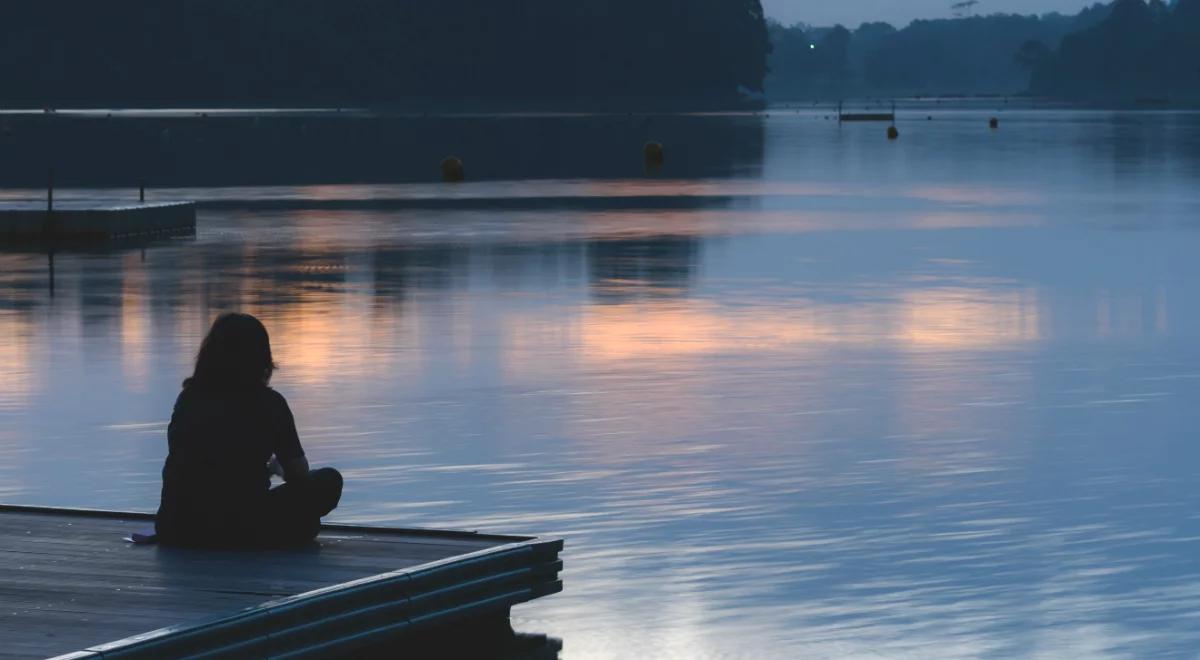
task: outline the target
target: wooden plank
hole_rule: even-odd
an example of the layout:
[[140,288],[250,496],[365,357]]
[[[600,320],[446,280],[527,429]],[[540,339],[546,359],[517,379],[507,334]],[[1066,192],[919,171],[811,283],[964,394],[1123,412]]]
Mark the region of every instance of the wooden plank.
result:
[[[499,543],[510,543],[531,540],[530,536],[486,534],[451,530],[391,527],[379,527],[333,523],[322,525],[322,531],[329,533],[341,533],[366,536],[377,539],[384,539],[397,536],[425,539],[458,539],[470,542],[479,541],[491,541]],[[32,513],[62,524],[64,516],[68,524],[84,519],[91,520],[118,520],[125,524],[153,527],[154,513],[74,508],[32,506],[0,503],[0,513]]]
[[[447,614],[437,608],[473,611],[503,607],[552,592],[560,565],[553,562],[562,543],[537,543],[528,537],[509,537],[423,530],[400,530],[345,526],[326,526],[315,544],[300,548],[266,551],[210,551],[127,544],[122,537],[147,525],[147,515],[115,512],[60,511],[0,506],[0,638],[5,640],[0,657],[40,657],[102,648],[96,645],[170,626],[170,630],[145,637],[161,645],[128,657],[156,657],[153,648],[173,648],[174,639],[191,639],[195,649],[208,648],[222,639],[254,641],[268,626],[309,626],[306,619],[328,610],[338,625],[312,623],[305,635],[291,637],[301,648],[311,643],[344,644],[339,635],[375,637],[389,634],[390,618],[407,609],[408,598],[400,588],[410,583],[442,595],[424,597],[425,609],[412,615],[436,620]],[[240,613],[245,613],[209,633],[191,634],[197,624]],[[138,647],[120,643],[108,650],[119,655]],[[418,570],[419,582],[413,582],[406,571]]]
[[[39,639],[35,645],[55,644],[41,656],[76,650],[98,643],[169,625],[213,618],[270,600],[350,580],[463,554],[464,549],[483,549],[496,544],[488,541],[444,540],[416,537],[416,543],[404,543],[402,536],[388,535],[386,542],[374,541],[368,533],[335,533],[312,548],[273,552],[211,552],[172,548],[132,546],[121,539],[142,524],[121,519],[80,519],[24,513],[0,514],[0,605],[11,614],[0,620],[0,638],[16,640],[39,631],[33,620],[47,621],[58,637]],[[96,626],[84,625],[97,617]],[[64,629],[74,631],[64,638]]]

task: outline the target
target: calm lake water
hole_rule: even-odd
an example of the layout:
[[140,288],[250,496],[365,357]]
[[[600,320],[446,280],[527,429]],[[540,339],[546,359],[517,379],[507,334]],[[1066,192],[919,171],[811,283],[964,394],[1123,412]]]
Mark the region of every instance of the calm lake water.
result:
[[[987,130],[987,112],[942,111],[901,122],[902,139],[889,143],[880,124],[838,126],[817,114],[774,111],[771,115],[660,119],[627,141],[590,139],[613,119],[554,117],[546,141],[519,155],[523,180],[505,180],[503,153],[460,151],[483,180],[461,185],[374,182],[153,191],[151,197],[209,199],[195,238],[54,256],[53,286],[45,252],[0,251],[0,501],[148,510],[156,506],[170,408],[206,325],[222,310],[248,310],[268,324],[281,368],[274,385],[290,399],[311,459],[343,469],[348,483],[337,521],[560,535],[567,539],[565,593],[515,610],[516,628],[563,639],[562,658],[1021,657],[1198,657],[1200,614],[1200,122],[1198,114],[1006,111],[998,131]],[[617,155],[551,179],[537,167],[539,152],[560,159],[573,139]],[[640,172],[641,139],[665,133],[668,165],[652,178]],[[5,189],[3,199],[36,197],[36,190]],[[132,193],[61,191],[62,197]]]

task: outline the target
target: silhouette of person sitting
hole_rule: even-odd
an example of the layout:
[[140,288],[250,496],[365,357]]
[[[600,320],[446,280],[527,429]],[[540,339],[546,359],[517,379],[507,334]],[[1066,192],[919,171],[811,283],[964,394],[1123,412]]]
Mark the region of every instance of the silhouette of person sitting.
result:
[[[275,367],[267,331],[261,322],[251,315],[231,313],[218,317],[199,349],[193,375],[184,382],[168,428],[169,453],[163,469],[161,501],[155,524],[160,543],[198,547],[275,547],[309,542],[317,536],[321,518],[337,507],[342,491],[342,476],[332,467],[310,471],[286,398],[268,386]],[[271,489],[271,473],[282,476],[286,483]]]

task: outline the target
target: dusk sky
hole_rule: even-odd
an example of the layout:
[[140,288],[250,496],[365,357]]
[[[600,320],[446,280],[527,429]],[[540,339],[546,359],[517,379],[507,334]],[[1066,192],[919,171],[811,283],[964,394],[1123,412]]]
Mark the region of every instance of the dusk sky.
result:
[[[951,5],[959,0],[762,0],[767,15],[786,24],[802,22],[816,26],[830,26],[838,22],[852,28],[866,21],[887,21],[900,28],[916,18],[944,18],[952,16]],[[977,13],[1008,13],[1037,14],[1055,11],[1073,14],[1096,0],[982,0],[975,9]]]

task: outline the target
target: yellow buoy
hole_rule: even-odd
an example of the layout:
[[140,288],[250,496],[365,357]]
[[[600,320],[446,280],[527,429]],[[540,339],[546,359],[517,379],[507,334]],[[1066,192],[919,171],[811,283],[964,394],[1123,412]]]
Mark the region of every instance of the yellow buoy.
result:
[[465,178],[465,172],[463,163],[461,159],[457,157],[452,156],[444,159],[441,164],[442,178],[444,182],[462,182]]
[[887,136],[889,140],[893,140],[898,139],[899,135],[898,129],[894,126],[890,126],[887,131]]
[[647,167],[652,168],[660,167],[664,164],[665,158],[664,149],[662,144],[657,142],[649,142],[645,144],[643,151],[644,160]]

